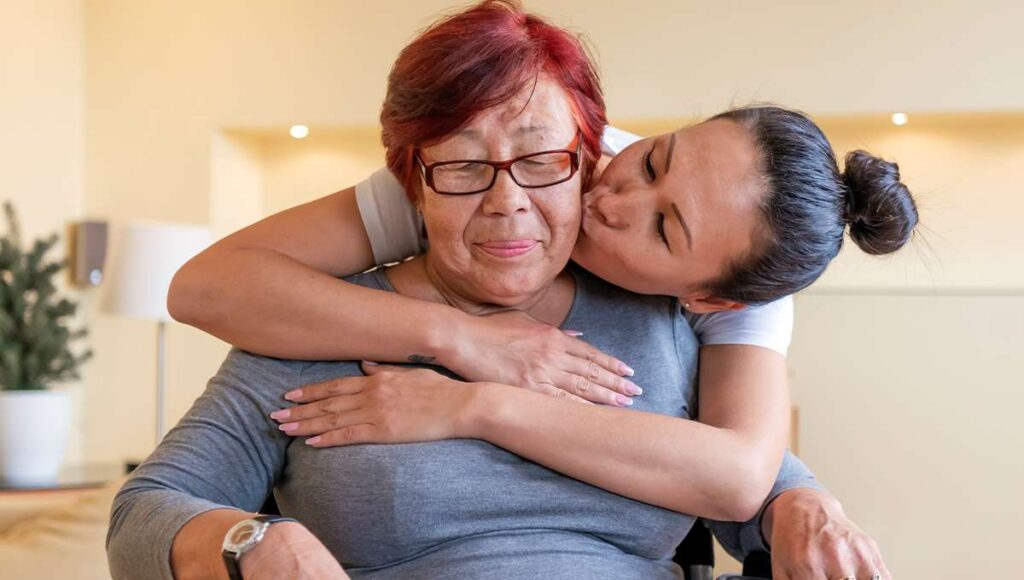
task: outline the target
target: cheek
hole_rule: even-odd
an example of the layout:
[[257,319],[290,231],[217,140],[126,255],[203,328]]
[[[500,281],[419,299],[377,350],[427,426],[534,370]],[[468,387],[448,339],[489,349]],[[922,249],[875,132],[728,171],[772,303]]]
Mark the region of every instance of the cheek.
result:
[[426,196],[423,202],[422,209],[424,220],[431,246],[446,249],[445,253],[453,251],[457,252],[459,247],[464,247],[465,234],[474,213],[479,205],[479,200],[473,199],[469,196],[462,197],[448,196],[443,198],[435,194]]
[[534,207],[550,234],[553,242],[569,239],[574,243],[579,231],[582,207],[582,202],[578,177],[569,182],[556,186],[545,192],[536,195],[533,199]]
[[572,198],[568,201],[557,205],[551,208],[547,211],[545,216],[547,224],[553,235],[570,238],[574,240],[578,235],[581,218],[581,206],[578,194],[574,194]]

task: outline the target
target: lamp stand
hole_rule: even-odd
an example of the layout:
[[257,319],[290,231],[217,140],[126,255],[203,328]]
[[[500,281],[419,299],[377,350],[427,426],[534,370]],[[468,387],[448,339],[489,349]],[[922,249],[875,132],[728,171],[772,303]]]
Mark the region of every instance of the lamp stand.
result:
[[157,380],[156,403],[156,444],[159,444],[163,437],[165,432],[165,378],[164,374],[165,360],[165,322],[160,320],[157,326]]

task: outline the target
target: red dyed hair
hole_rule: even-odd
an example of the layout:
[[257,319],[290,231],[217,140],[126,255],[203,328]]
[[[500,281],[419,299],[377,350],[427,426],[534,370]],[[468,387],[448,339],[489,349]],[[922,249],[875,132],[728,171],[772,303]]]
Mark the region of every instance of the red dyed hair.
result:
[[580,38],[566,30],[552,25],[535,15],[525,12],[517,2],[510,0],[488,0],[435,22],[402,50],[390,73],[387,92],[381,113],[382,137],[388,167],[404,186],[408,195],[414,199],[420,190],[420,179],[413,160],[413,149],[439,142],[463,127],[480,112],[503,103],[534,82],[541,72],[546,72],[562,86],[568,96],[572,113],[583,136],[582,184],[585,191],[590,185],[596,160],[600,157],[600,138],[606,123],[605,106],[597,73]]

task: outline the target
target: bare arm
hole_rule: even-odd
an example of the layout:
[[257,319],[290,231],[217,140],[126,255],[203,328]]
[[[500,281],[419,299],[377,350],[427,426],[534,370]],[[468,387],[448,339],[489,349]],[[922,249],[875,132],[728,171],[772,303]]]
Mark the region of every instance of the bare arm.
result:
[[878,578],[889,580],[893,577],[884,562],[878,543],[848,518],[838,500],[822,490],[806,489],[791,489],[782,493],[768,505],[760,522],[762,539],[771,546],[773,578],[840,578],[848,575],[860,578]]
[[420,441],[462,437],[482,439],[569,476],[619,494],[676,511],[721,520],[743,521],[751,518],[761,506],[779,472],[788,425],[788,397],[783,356],[764,348],[749,346],[706,346],[701,351],[700,422],[597,405],[582,405],[556,397],[544,396],[500,383],[460,383],[424,369],[409,371],[377,366],[365,367],[368,377],[349,377],[303,387],[297,396],[289,395],[289,400],[304,404],[273,415],[278,421],[295,424],[289,435],[321,435],[316,447],[355,443]]
[[[596,403],[612,403],[630,391],[623,363],[554,328],[513,314],[478,318],[446,305],[422,301],[345,282],[336,276],[357,273],[373,266],[373,256],[352,187],[279,213],[226,237],[183,265],[171,283],[167,308],[177,320],[204,330],[244,350],[272,357],[305,360],[375,360],[406,363],[412,356],[442,365],[471,380],[497,380],[550,394],[559,389],[589,387],[582,398]],[[592,361],[600,367],[595,376]]]
[[219,509],[205,512],[189,520],[175,536],[171,550],[171,567],[175,578],[180,580],[199,579],[228,579],[228,574],[221,557],[221,545],[228,530],[235,524],[257,514],[231,509]]
[[681,512],[722,520],[747,521],[758,511],[778,473],[788,433],[788,393],[783,356],[762,347],[731,345],[702,347],[700,358],[699,422],[604,407],[584,406],[501,386],[485,390],[474,435],[570,476],[626,496]]
[[[272,525],[260,543],[241,557],[240,566],[243,576],[248,579],[273,578],[343,579],[348,577],[333,556],[309,530],[297,522],[281,522]],[[221,555],[222,542],[227,532],[234,524],[258,514],[231,509],[207,511],[191,519],[175,536],[171,550],[171,567],[175,578],[179,580],[227,580],[229,576]]]
[[364,271],[374,265],[372,251],[356,205],[355,188],[349,188],[279,213],[224,238],[185,264],[172,280],[168,300],[169,311],[176,320],[196,327],[245,350],[268,356],[304,360],[357,360],[361,358],[389,361],[405,361],[413,354],[442,358],[449,343],[443,339],[446,331],[468,315],[445,305],[420,301],[351,284],[336,277]]
[[[299,385],[299,364],[233,351],[180,422],[164,438],[150,456],[131,475],[113,499],[106,545],[112,578],[218,578],[224,569],[219,554],[225,532],[235,523],[250,516],[263,505],[284,468],[289,439],[269,427],[264,416],[277,406],[280,394]],[[294,539],[289,533],[267,543],[278,556],[270,569],[284,572],[277,577],[297,578],[302,576],[288,573],[288,566],[301,560],[293,555],[315,538],[301,525],[274,524],[270,529],[298,527],[304,535]],[[315,562],[338,565],[324,548],[319,548],[329,558],[309,557]]]

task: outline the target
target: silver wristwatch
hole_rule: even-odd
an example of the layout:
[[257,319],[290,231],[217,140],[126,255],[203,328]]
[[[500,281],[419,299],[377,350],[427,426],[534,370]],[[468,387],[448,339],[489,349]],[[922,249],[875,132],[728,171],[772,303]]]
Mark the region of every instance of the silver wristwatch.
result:
[[293,518],[271,515],[258,515],[253,518],[240,521],[230,528],[225,535],[222,546],[222,555],[230,580],[242,580],[242,576],[239,562],[241,557],[256,546],[263,538],[267,530],[273,523],[285,521],[298,521]]

